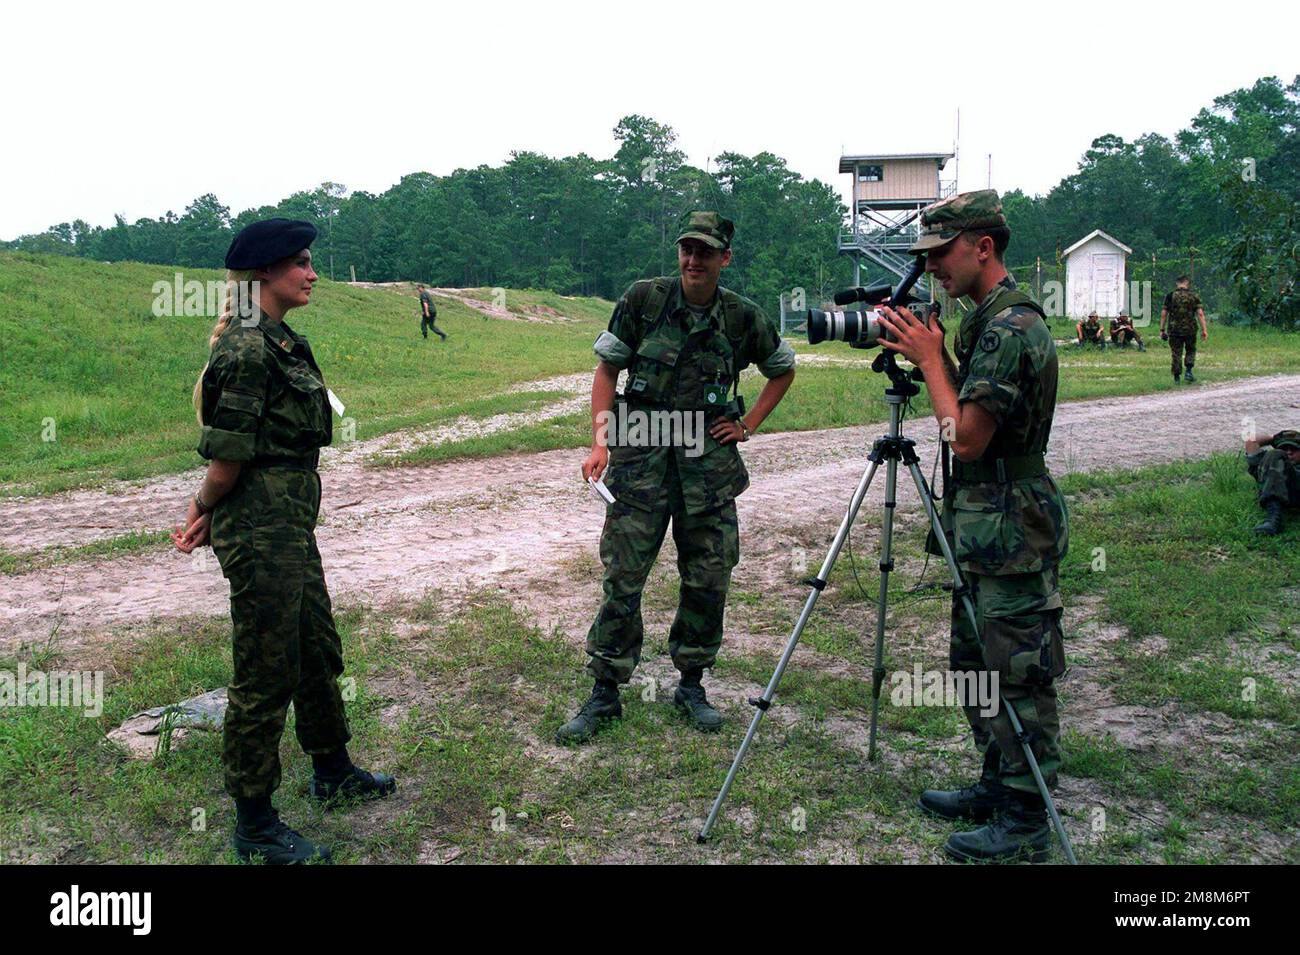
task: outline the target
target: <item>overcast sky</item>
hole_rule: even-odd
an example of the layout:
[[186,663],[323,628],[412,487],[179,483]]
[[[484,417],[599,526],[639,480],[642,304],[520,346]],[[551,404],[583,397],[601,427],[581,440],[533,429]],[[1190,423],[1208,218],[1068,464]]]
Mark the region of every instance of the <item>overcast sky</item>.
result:
[[702,167],[721,151],[773,151],[800,173],[848,189],[849,176],[836,171],[840,151],[950,151],[961,112],[960,189],[984,188],[992,153],[992,186],[1041,193],[1072,172],[1093,137],[1109,132],[1130,139],[1150,130],[1171,136],[1215,96],[1272,74],[1288,82],[1299,70],[1296,4],[1084,2],[1065,4],[799,2],[775,5],[728,3],[470,3],[421,7],[377,1],[274,6],[268,3],[42,3],[8,5],[0,41],[0,87],[5,93],[5,146],[0,151],[0,238],[9,239],[78,217],[97,225],[181,211],[196,196],[212,191],[236,213],[330,180],[378,194],[414,170],[446,175],[457,168],[501,164],[512,150],[609,157],[616,147],[611,131],[621,116],[638,112],[674,127],[689,161]]

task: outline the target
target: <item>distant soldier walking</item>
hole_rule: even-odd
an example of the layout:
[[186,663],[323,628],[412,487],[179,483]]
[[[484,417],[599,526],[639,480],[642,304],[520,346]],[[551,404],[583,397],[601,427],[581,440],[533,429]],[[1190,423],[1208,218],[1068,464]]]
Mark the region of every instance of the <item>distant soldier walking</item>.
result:
[[448,336],[436,326],[437,311],[430,292],[421,284],[417,286],[421,308],[421,330],[424,338],[428,339],[428,331],[432,330],[444,341]]
[[1268,536],[1277,535],[1283,528],[1283,509],[1300,507],[1300,430],[1282,430],[1268,438],[1247,440],[1245,446],[1248,470],[1257,483],[1259,504],[1266,511],[1266,518],[1254,528],[1255,533]]
[[1162,308],[1160,333],[1162,340],[1168,340],[1171,350],[1171,369],[1174,380],[1178,383],[1183,372],[1185,363],[1186,380],[1189,384],[1195,381],[1193,370],[1197,348],[1196,329],[1199,321],[1201,341],[1208,340],[1207,324],[1202,304],[1198,295],[1190,289],[1190,278],[1185,275],[1176,279],[1176,287],[1166,297]]

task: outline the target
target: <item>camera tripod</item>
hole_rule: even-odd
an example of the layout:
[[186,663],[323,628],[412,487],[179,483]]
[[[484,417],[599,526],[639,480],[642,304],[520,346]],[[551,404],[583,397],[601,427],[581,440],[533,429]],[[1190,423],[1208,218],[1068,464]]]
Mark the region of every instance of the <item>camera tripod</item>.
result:
[[[980,633],[974,603],[962,578],[916,455],[914,442],[901,435],[902,408],[909,398],[919,393],[919,389],[895,363],[891,352],[878,356],[874,370],[886,369],[892,382],[883,394],[890,408],[889,433],[877,439],[869,455],[870,464],[860,480],[818,574],[806,582],[812,587],[791,635],[762,696],[747,701],[757,710],[696,841],[704,843],[708,838],[764,714],[770,708],[778,686],[833,567],[881,462],[886,462],[886,481],[879,567],[880,577],[872,683],[872,706],[867,760],[875,760],[878,716],[881,688],[885,675],[883,657],[889,574],[893,570],[892,551],[893,518],[896,505],[897,472],[900,460],[910,472],[951,575],[953,595],[960,599],[977,637]],[[1007,714],[1039,790],[1063,850],[1070,864],[1078,863],[1017,712],[999,692],[999,704]]]

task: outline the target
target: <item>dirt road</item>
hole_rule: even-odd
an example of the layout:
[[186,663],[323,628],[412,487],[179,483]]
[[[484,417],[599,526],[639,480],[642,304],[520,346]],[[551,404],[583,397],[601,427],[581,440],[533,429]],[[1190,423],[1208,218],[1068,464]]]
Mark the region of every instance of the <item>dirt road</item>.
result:
[[[404,442],[389,435],[366,446],[328,453],[323,468],[324,503],[318,536],[334,601],[379,604],[393,598],[415,598],[430,587],[498,586],[545,624],[580,620],[594,609],[598,588],[573,587],[572,575],[558,571],[578,560],[594,564],[603,507],[590,498],[577,473],[582,453],[568,450],[395,469],[365,468],[362,453]],[[163,547],[125,557],[78,560],[0,578],[0,653],[12,653],[19,643],[44,640],[57,625],[66,655],[102,640],[110,629],[156,617],[222,614],[228,609],[228,587],[208,548],[190,556]],[[1134,467],[1240,448],[1243,419],[1254,418],[1261,432],[1292,425],[1300,418],[1300,375],[1257,378],[1145,396],[1068,403],[1059,407],[1048,461],[1055,473]],[[758,436],[744,448],[753,486],[739,501],[744,555],[737,575],[762,579],[764,562],[789,544],[791,527],[829,531],[837,524],[852,488],[865,467],[865,454],[882,425]],[[170,528],[199,479],[197,471],[111,488],[0,502],[0,548],[28,555],[57,544],[75,545],[136,530]],[[928,473],[935,451],[935,427],[929,420],[906,424]],[[900,490],[900,511],[919,507],[910,485]],[[876,481],[871,500],[881,499],[884,481]]]

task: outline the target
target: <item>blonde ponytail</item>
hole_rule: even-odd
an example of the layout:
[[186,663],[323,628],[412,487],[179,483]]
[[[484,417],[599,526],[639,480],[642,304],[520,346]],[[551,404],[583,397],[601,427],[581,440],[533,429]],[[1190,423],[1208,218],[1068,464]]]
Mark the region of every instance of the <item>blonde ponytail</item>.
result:
[[[239,300],[242,295],[247,295],[255,274],[255,270],[228,270],[226,274],[226,289],[223,301],[222,312],[210,334],[209,349],[214,346],[222,334],[229,326],[241,302]],[[205,424],[202,415],[202,382],[208,366],[207,362],[197,379],[192,396],[192,401],[199,425]],[[244,305],[245,314],[249,305]]]

